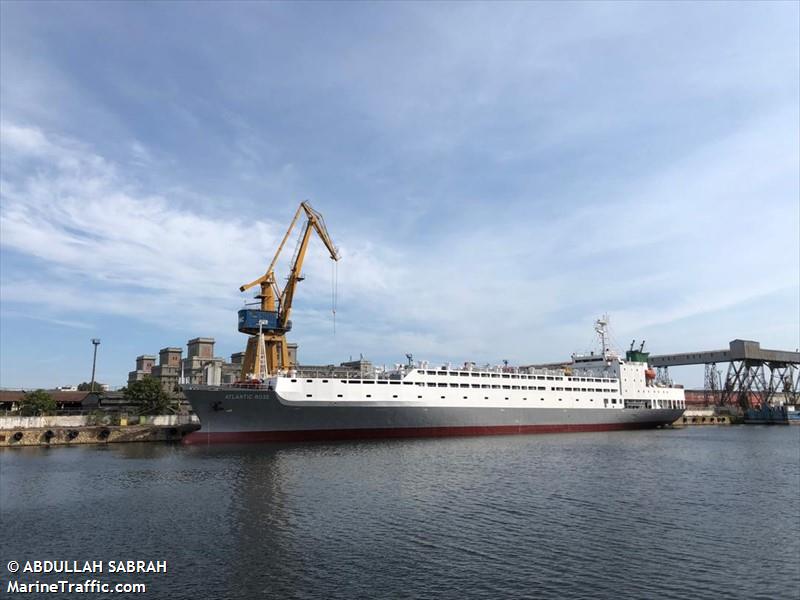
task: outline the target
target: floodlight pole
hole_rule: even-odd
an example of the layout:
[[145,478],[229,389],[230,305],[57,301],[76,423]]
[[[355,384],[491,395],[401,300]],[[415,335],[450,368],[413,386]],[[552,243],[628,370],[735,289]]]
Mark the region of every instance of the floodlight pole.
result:
[[98,338],[92,338],[91,341],[94,346],[93,361],[92,373],[91,382],[91,392],[94,393],[95,389],[95,377],[96,363],[97,349],[99,345],[101,340]]

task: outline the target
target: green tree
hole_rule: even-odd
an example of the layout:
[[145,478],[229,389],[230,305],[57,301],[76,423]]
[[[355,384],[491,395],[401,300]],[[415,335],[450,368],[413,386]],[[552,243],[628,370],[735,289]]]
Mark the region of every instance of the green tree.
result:
[[[84,391],[88,392],[92,391],[91,382],[81,382],[77,387],[77,391]],[[95,392],[99,392],[102,391],[102,383],[95,381]]]
[[173,400],[170,394],[164,389],[159,380],[149,377],[145,377],[144,379],[130,383],[127,387],[122,390],[125,400],[132,405],[138,406],[140,415],[153,415],[166,414],[170,412],[174,412],[173,406]]
[[39,388],[38,390],[26,393],[21,401],[19,410],[22,415],[27,416],[40,416],[53,414],[56,412],[57,406],[55,401],[50,394]]

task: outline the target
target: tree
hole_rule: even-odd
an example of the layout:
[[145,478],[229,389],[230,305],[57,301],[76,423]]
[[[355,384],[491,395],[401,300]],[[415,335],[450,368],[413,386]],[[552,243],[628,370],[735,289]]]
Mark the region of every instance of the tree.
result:
[[158,415],[173,412],[172,408],[173,400],[171,396],[162,386],[159,380],[150,377],[146,377],[141,380],[130,383],[127,387],[122,390],[124,398],[128,403],[139,407],[139,414],[146,415]]
[[[92,387],[91,382],[81,382],[77,387],[77,391],[84,391],[88,392],[92,391]],[[95,391],[98,392],[102,391],[102,383],[95,381]]]
[[42,416],[52,414],[56,412],[57,406],[55,401],[50,394],[41,389],[35,391],[26,393],[21,401],[19,410],[22,415],[27,416]]

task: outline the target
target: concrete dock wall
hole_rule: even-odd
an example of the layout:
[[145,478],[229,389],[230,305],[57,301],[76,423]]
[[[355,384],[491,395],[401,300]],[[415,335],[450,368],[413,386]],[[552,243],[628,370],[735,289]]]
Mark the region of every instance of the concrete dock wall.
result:
[[77,416],[40,416],[34,417],[12,416],[0,416],[0,430],[41,428],[62,427],[76,427],[87,426],[89,417],[85,415]]
[[714,408],[706,409],[687,409],[680,418],[673,423],[673,426],[717,425],[731,425],[738,421],[726,412],[721,412]]
[[[64,427],[79,427],[96,425],[96,419],[89,415],[79,415],[77,416],[38,416],[34,417],[12,416],[0,416],[0,430]],[[193,423],[200,423],[195,415],[155,415],[157,416],[127,417],[128,423],[142,425],[167,426],[171,427]]]
[[79,416],[58,416],[36,417],[0,416],[0,447],[66,445],[179,440],[186,434],[200,428],[199,421],[195,415],[160,415],[118,420],[119,424],[114,425],[98,423],[96,417],[89,415]]

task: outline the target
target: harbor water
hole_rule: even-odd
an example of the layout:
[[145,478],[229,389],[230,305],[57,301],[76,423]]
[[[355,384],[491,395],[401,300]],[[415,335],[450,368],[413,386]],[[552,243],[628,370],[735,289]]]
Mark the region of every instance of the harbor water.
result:
[[388,598],[689,598],[796,599],[800,594],[800,427],[743,426],[623,432],[328,443],[197,446],[161,444],[120,444],[97,447],[24,448],[0,450],[0,499],[3,596],[9,579],[7,561],[50,560],[167,560],[167,573],[111,575],[17,574],[19,582],[97,579],[146,583],[149,590],[138,598]]

